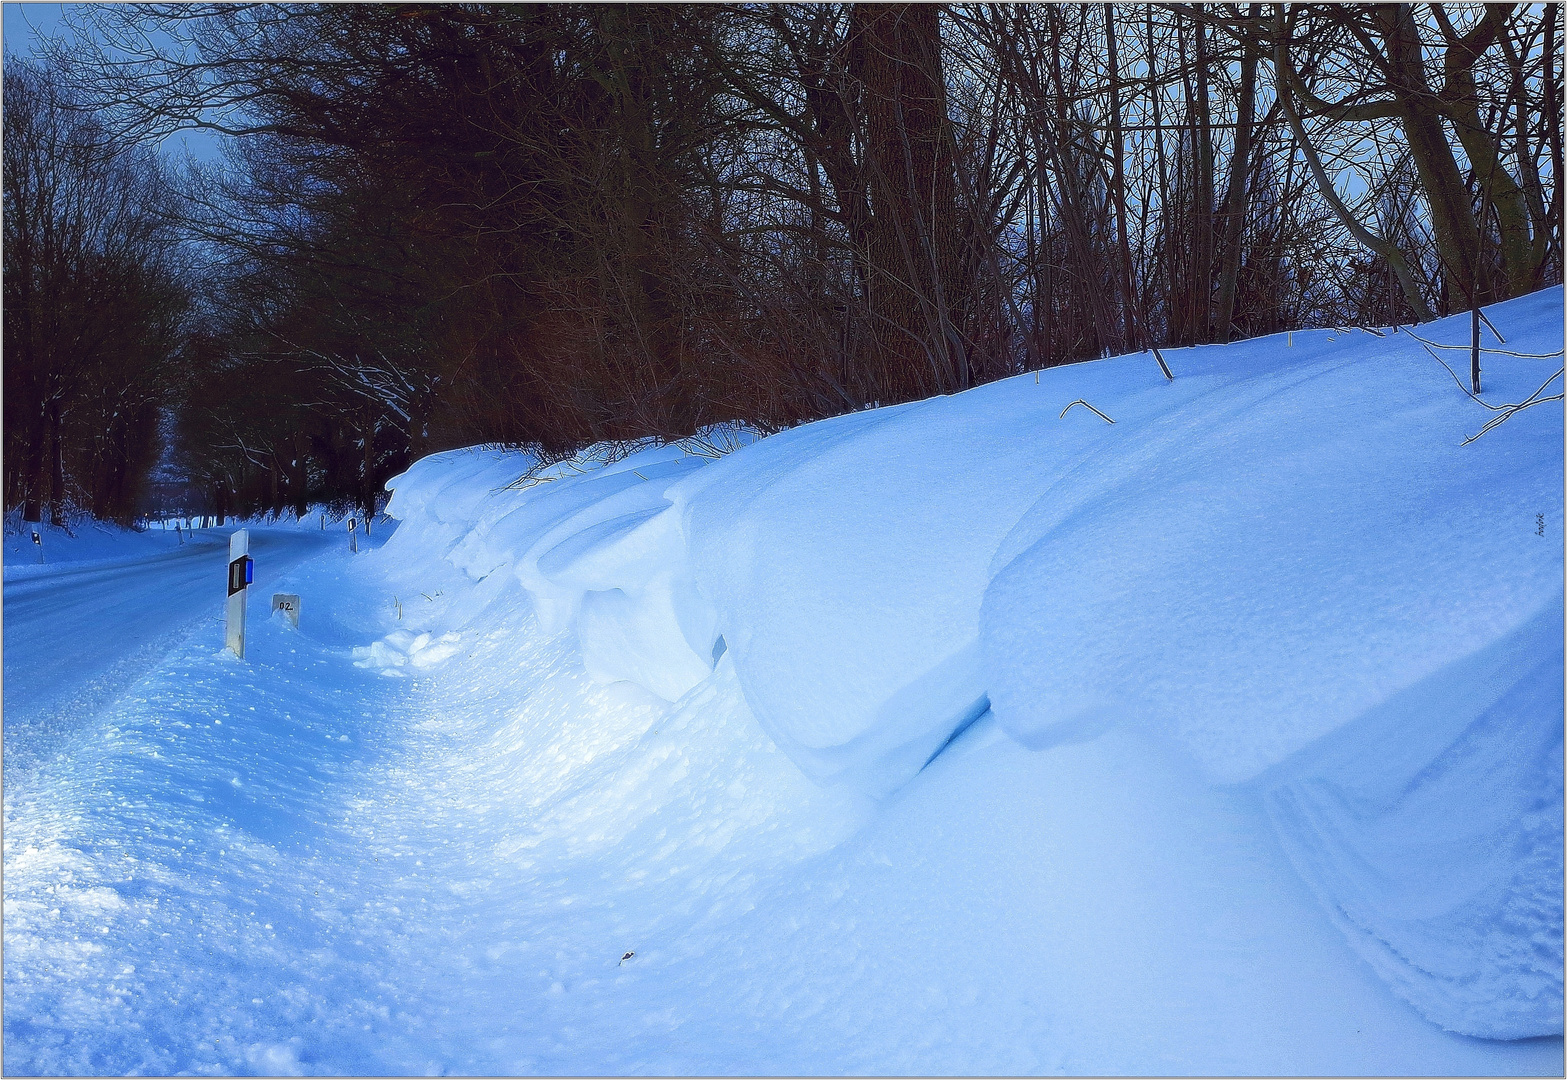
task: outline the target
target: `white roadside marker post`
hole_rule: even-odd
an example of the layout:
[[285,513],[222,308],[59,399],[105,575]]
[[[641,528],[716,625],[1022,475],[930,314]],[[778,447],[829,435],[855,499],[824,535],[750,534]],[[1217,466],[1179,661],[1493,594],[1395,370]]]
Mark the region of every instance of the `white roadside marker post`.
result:
[[357,522],[353,516],[348,519],[347,527],[349,532],[351,545],[351,552],[357,554],[358,550],[356,530]]
[[228,566],[228,589],[225,644],[239,659],[243,659],[245,652],[245,626],[247,587],[253,579],[253,561],[248,555],[248,529],[239,529],[230,537],[230,560]]
[[44,564],[44,554],[39,529],[32,529],[32,540],[37,548],[38,556],[38,565]]

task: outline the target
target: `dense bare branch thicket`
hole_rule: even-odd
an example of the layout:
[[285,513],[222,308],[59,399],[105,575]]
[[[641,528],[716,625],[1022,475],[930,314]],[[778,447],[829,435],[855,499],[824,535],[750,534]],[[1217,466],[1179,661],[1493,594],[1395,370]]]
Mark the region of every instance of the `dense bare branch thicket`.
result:
[[115,139],[89,116],[72,109],[73,102],[47,71],[25,61],[7,61],[4,79],[4,392],[6,508],[22,507],[24,520],[39,522],[46,505],[51,522],[62,525],[73,508],[125,522],[134,519],[159,447],[159,429],[188,303],[177,235],[170,224],[168,184],[154,154]]
[[[178,416],[182,461],[216,501],[278,509],[324,494],[372,507],[379,482],[417,453],[464,443],[501,440],[559,454],[591,441],[678,437],[731,418],[767,427],[956,390],[1019,371],[1153,346],[1214,342],[1308,325],[1415,322],[1562,280],[1559,9],[1540,5],[1245,5],[176,5],[104,6],[82,15],[92,32],[57,48],[56,64],[121,137],[154,139],[185,126],[230,134],[228,161],[184,192],[184,223],[213,261],[207,326]],[[213,390],[237,381],[266,390],[232,402]]]

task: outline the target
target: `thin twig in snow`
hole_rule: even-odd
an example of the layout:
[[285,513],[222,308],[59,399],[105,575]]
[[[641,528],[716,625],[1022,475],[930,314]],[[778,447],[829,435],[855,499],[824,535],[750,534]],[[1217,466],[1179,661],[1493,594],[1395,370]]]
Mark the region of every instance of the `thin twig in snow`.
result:
[[1501,407],[1487,406],[1498,410],[1498,414],[1486,423],[1476,434],[1465,439],[1461,445],[1467,445],[1475,441],[1492,428],[1504,422],[1523,409],[1548,401],[1563,400],[1564,394],[1560,393],[1546,397],[1539,397],[1549,385],[1564,374],[1567,369],[1559,369],[1527,399],[1519,403]]
[[[1482,346],[1480,351],[1488,354],[1512,356],[1516,358],[1535,359],[1554,359],[1564,355],[1564,350],[1560,350],[1547,354],[1530,354],[1507,350],[1488,348]],[[1434,342],[1416,335],[1406,327],[1401,327],[1402,331],[1421,343],[1430,347],[1456,351],[1471,351],[1472,344],[1456,345],[1451,345]]]
[[1518,404],[1496,405],[1485,401],[1466,387],[1450,366],[1436,353],[1430,344],[1417,337],[1430,355],[1447,370],[1460,390],[1477,403],[1496,413],[1476,434],[1465,439],[1460,445],[1469,445],[1493,428],[1524,409],[1544,402],[1563,399],[1564,395],[1560,393],[1549,397],[1539,397],[1549,385],[1564,374],[1567,368],[1560,369],[1546,380],[1531,396]]
[[1089,409],[1108,423],[1113,424],[1116,422],[1082,399],[1079,399],[1069,404],[1062,412],[1058,418],[1063,418],[1072,407],[1080,404]]

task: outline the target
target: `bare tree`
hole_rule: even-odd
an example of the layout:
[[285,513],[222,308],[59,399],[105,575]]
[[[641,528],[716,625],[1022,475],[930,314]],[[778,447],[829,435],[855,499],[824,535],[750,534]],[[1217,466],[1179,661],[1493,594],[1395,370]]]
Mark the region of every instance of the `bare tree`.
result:
[[153,153],[114,138],[61,87],[57,71],[25,61],[12,60],[5,73],[4,204],[5,258],[6,506],[22,506],[25,520],[39,521],[46,503],[52,523],[63,524],[69,506],[129,521],[158,452],[161,409],[169,399],[187,302],[177,233],[171,225],[166,178]]

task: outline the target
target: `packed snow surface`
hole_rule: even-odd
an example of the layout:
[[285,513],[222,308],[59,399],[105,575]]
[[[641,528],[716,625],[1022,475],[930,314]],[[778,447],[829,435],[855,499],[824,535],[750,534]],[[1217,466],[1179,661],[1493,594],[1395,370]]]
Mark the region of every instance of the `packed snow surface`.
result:
[[[1561,1073],[1562,1049],[1563,408],[1547,401],[1462,446],[1490,417],[1409,334],[1355,329],[1167,352],[1173,383],[1144,354],[1052,369],[948,397],[839,417],[758,440],[743,432],[618,455],[606,448],[549,466],[493,447],[434,454],[389,483],[396,534],[355,557],[342,537],[279,532],[271,587],[305,597],[297,631],[252,598],[248,660],[220,653],[221,552],[207,600],[177,592],[185,562],[133,551],[74,594],[67,569],[6,573],[5,1037],[10,1072],[617,1073]],[[1487,401],[1523,401],[1561,364],[1563,293],[1555,288],[1490,310],[1507,343],[1484,357]],[[101,637],[130,636],[112,692],[82,693],[102,664],[47,666],[93,618],[92,598],[117,589],[180,609],[143,645],[127,607]],[[1466,343],[1467,319],[1417,328],[1437,343]],[[57,631],[46,599],[55,594],[76,607]]]
[[[139,533],[91,524],[72,533],[42,525],[45,561],[37,563],[28,525],[19,536],[6,536],[4,607],[4,749],[8,778],[17,764],[56,750],[58,743],[78,732],[85,719],[152,668],[211,606],[212,582],[225,574],[230,529],[203,529],[179,535],[158,530]],[[279,528],[253,531],[251,549],[262,574],[257,587],[269,586],[279,572],[318,550],[327,540],[307,530]]]

